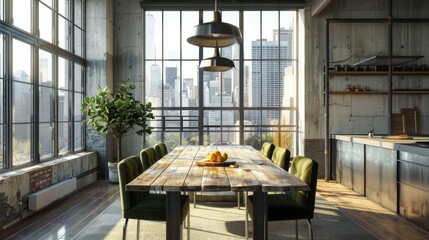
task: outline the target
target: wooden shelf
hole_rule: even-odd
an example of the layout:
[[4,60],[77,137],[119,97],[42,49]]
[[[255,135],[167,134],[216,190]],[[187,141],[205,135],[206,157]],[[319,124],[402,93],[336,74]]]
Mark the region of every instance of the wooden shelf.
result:
[[[365,71],[367,72],[359,71],[334,71],[330,70],[329,73],[330,76],[387,76],[389,72],[385,71]],[[393,75],[404,76],[408,76],[406,75],[412,76],[425,75],[429,75],[429,71],[395,71],[394,70]]]
[[[333,94],[359,94],[386,94],[389,92],[385,91],[357,91],[359,92],[353,91],[331,91],[328,93]],[[395,90],[391,92],[394,94],[429,94],[429,90]]]
[[387,92],[385,91],[330,91],[330,94],[387,94]]
[[392,92],[395,94],[429,94],[429,90],[393,90]]

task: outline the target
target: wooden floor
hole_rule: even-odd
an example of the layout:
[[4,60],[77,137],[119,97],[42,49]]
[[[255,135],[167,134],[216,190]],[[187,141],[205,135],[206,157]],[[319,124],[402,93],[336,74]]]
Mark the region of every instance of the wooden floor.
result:
[[318,193],[338,208],[349,217],[360,225],[378,239],[386,239],[393,240],[397,239],[412,240],[410,239],[419,240],[417,239],[425,240],[429,239],[429,232],[418,227],[396,214],[389,211],[374,203],[362,196],[348,189],[344,186],[334,182],[326,182],[323,180],[319,180],[317,185]]
[[[97,181],[63,200],[56,202],[52,207],[22,221],[4,230],[0,231],[0,239],[70,239],[75,236],[104,210],[110,205],[119,197],[117,185],[113,185],[105,181]],[[386,210],[339,184],[332,182],[326,182],[323,180],[319,180],[318,185],[318,193],[336,206],[356,222],[366,229],[376,237],[380,239],[429,239],[429,232],[422,229],[414,225],[402,218]]]

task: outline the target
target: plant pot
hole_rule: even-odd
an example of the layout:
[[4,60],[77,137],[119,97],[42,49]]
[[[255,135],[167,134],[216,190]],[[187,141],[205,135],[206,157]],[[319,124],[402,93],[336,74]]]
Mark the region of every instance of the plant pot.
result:
[[118,163],[110,163],[109,161],[108,166],[108,170],[109,182],[112,183],[117,184],[119,183],[118,176],[118,171],[117,167]]

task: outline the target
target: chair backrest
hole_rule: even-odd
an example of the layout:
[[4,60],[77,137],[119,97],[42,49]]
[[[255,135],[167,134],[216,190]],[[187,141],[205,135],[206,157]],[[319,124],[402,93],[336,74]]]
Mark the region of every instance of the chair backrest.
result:
[[143,169],[139,156],[131,156],[124,159],[118,163],[118,173],[120,193],[122,213],[124,218],[127,218],[126,213],[127,215],[128,210],[143,200],[147,196],[148,192],[129,192],[125,191],[125,185],[132,181],[142,173]]
[[273,152],[275,148],[275,145],[271,143],[267,142],[266,142],[262,145],[261,149],[261,153],[268,158],[271,159]]
[[155,149],[150,147],[151,148],[146,148],[141,151],[140,154],[140,158],[142,166],[144,171],[154,164],[155,162],[159,160]]
[[160,159],[166,155],[168,154],[167,148],[165,144],[163,143],[159,143],[155,145],[154,148],[157,154],[157,158]]
[[275,164],[282,168],[286,171],[288,171],[289,167],[290,156],[290,152],[288,149],[281,147],[275,147],[271,159]]
[[317,182],[318,164],[317,162],[309,158],[301,156],[295,156],[290,167],[289,172],[293,175],[297,177],[306,182],[310,189],[310,191],[291,191],[290,194],[291,198],[302,206],[313,212],[314,212]]

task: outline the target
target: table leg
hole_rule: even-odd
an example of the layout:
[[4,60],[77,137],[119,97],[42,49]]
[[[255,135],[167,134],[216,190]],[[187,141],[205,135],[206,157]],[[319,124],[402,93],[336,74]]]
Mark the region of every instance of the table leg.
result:
[[267,236],[267,231],[268,233],[267,226],[267,192],[257,191],[255,191],[253,197],[253,211],[254,215],[253,224],[253,239],[260,240],[264,240],[268,239]]
[[180,240],[181,238],[181,215],[180,192],[167,192],[167,197],[166,201],[167,201],[166,205],[167,209],[166,214],[166,239],[169,240]]

